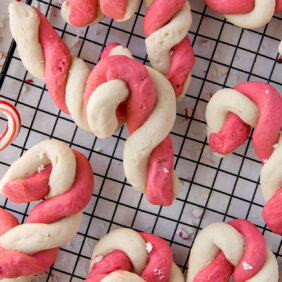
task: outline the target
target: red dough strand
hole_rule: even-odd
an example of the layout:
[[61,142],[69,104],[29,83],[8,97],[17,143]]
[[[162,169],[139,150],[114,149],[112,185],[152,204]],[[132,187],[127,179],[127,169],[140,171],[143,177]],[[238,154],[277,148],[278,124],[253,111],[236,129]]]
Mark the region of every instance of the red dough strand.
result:
[[[171,60],[171,64],[170,69],[168,74],[168,78],[172,85],[175,91],[177,98],[183,92],[184,86],[187,79],[190,73],[195,62],[195,56],[188,36],[184,39],[172,49],[173,54]],[[186,2],[186,0],[171,0],[167,1],[161,0],[155,0],[148,9],[145,15],[144,22],[144,29],[146,37],[148,37],[154,32],[166,25],[172,18],[182,7]]]
[[232,264],[226,259],[223,253],[224,252],[219,252],[219,253],[213,261],[196,275],[193,281],[194,282],[204,282],[211,281],[224,282],[228,282],[234,270],[234,268]]
[[98,3],[97,0],[71,0],[70,10],[70,14],[69,18],[70,22],[72,25],[80,27],[89,24],[95,20],[97,16]]
[[166,206],[171,205],[173,198],[173,186],[172,179],[173,163],[173,159],[174,155],[172,142],[170,136],[167,136],[165,140],[163,141],[152,151],[149,162],[148,175],[148,184],[146,192],[146,196],[150,203],[157,205],[161,203],[161,205]]
[[274,233],[282,235],[282,204],[281,206],[282,200],[282,187],[280,187],[280,188],[275,194],[266,204],[263,209],[262,214],[265,221],[270,228]]
[[[92,194],[94,182],[92,170],[88,161],[81,153],[74,151],[76,161],[76,175],[74,183],[70,190],[60,195],[42,202],[37,205],[31,212],[27,219],[27,223],[52,223],[58,221],[64,217],[72,215],[80,211],[86,206],[90,199]],[[14,278],[20,276],[37,275],[47,270],[53,264],[56,259],[59,248],[42,251],[33,255],[28,255],[14,251],[8,251],[0,248],[0,264],[1,276],[9,278]],[[45,196],[49,190],[48,184],[45,180],[50,174],[51,170],[51,165],[46,168],[45,175],[42,174],[43,181],[39,178],[41,173],[36,173],[29,178],[13,181],[5,185],[4,192],[8,189],[10,198],[19,200],[19,195],[17,189],[21,187],[21,194],[25,197],[23,202],[28,202],[28,199],[33,199],[30,188],[26,187],[33,182],[33,188],[36,189],[43,183],[46,187],[37,195],[37,200],[42,191],[46,192]],[[16,219],[0,208],[0,223],[2,235],[17,224]]]
[[48,194],[49,190],[49,177],[52,170],[52,165],[49,165],[44,168],[44,170],[40,172],[36,172],[33,176],[27,178],[14,180],[7,183],[3,186],[3,192],[10,201],[17,203],[26,203],[40,200]]
[[46,18],[34,7],[40,19],[39,34],[39,38],[43,51],[44,55],[45,71],[45,80],[48,91],[56,104],[63,112],[69,114],[68,108],[67,108],[65,100],[65,92],[67,80],[68,75],[71,61],[71,55],[69,50],[67,46],[63,41],[57,34]]
[[[225,14],[242,14],[251,12],[254,8],[255,6],[255,0],[205,0],[206,4],[212,9],[220,13]],[[276,0],[276,4],[275,13],[277,13],[282,10],[282,0]]]
[[206,4],[211,8],[216,11],[223,14],[242,14],[251,12],[254,8],[255,4],[255,0],[205,0]]
[[109,17],[116,20],[124,18],[126,11],[127,0],[100,0],[100,6],[103,13]]
[[[251,223],[246,220],[241,219],[237,219],[229,222],[229,224],[235,228],[243,235],[245,242],[245,246],[244,253],[241,260],[238,265],[235,269],[234,274],[234,282],[242,282],[246,281],[254,276],[261,268],[264,264],[266,255],[266,244],[264,238],[257,228]],[[194,281],[196,282],[213,281],[228,282],[231,275],[233,267],[227,260],[221,251],[218,256],[209,264],[201,271],[195,276]],[[251,266],[251,267],[247,272],[244,268],[243,262]]]
[[[94,264],[88,276],[88,278],[96,278],[100,276],[98,275],[106,275],[118,270],[122,270],[129,271],[132,269],[132,265],[130,260],[126,254],[122,251],[118,250],[114,250],[114,251],[104,257],[101,261]],[[95,279],[97,280],[93,280],[94,281],[99,280]]]

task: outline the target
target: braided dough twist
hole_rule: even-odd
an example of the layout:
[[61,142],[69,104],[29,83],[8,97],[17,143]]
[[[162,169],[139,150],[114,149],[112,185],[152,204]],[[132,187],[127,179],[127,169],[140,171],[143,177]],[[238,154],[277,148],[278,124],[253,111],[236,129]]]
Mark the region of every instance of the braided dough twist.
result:
[[[122,228],[112,231],[101,239],[95,246],[91,260],[90,273],[86,282],[99,281],[120,282],[124,281],[137,282],[141,281],[152,282],[162,281],[177,282],[184,282],[184,277],[180,270],[173,261],[173,255],[170,246],[162,239],[152,234],[146,233],[139,233],[133,230],[125,228]],[[128,272],[132,270],[134,272]]]
[[62,16],[66,22],[77,27],[95,24],[102,20],[106,16],[121,22],[129,20],[133,15],[136,10],[138,4],[138,0],[66,0],[62,5],[61,12]]
[[178,101],[180,101],[184,96],[191,81],[191,71],[195,61],[193,49],[187,34],[192,24],[192,18],[190,5],[187,0],[147,0],[146,3],[149,7],[145,15],[144,22],[144,27],[146,38],[145,42],[149,59],[153,67],[166,76],[173,86]]
[[[233,24],[241,28],[254,29],[261,27],[269,23],[275,13],[282,11],[282,0],[219,0],[205,0],[206,4],[214,10],[220,13],[223,13],[226,19]],[[282,56],[282,41],[281,41],[278,51]]]
[[17,43],[19,54],[25,66],[35,77],[45,80],[49,92],[58,107],[66,113],[70,113],[76,124],[81,128],[102,138],[110,137],[126,121],[131,134],[125,143],[124,154],[124,164],[125,174],[132,186],[141,192],[145,193],[151,204],[170,205],[179,192],[179,181],[173,169],[173,149],[169,133],[174,123],[176,116],[176,102],[174,92],[168,80],[158,72],[133,60],[129,51],[116,44],[110,44],[102,54],[102,58],[91,73],[86,63],[76,57],[71,58],[69,49],[59,37],[44,16],[37,10],[30,6],[16,2],[9,5],[11,31]]
[[214,94],[208,104],[206,112],[207,130],[210,146],[213,151],[223,156],[228,154],[235,150],[238,146],[244,143],[248,136],[250,131],[249,125],[255,128],[253,136],[253,140],[254,148],[260,160],[264,164],[260,176],[261,186],[264,198],[267,203],[263,210],[263,216],[266,223],[272,231],[278,234],[282,235],[282,177],[281,173],[282,163],[282,136],[281,132],[282,124],[282,99],[277,91],[265,82],[246,82],[240,84],[233,89],[226,89],[220,90]]
[[187,282],[212,281],[228,281],[234,270],[233,282],[241,282],[245,281],[254,282],[265,281],[274,282],[278,281],[278,265],[275,257],[271,251],[266,246],[265,240],[257,228],[251,223],[246,220],[240,219],[230,221],[228,224],[221,222],[213,223],[204,228],[198,235],[195,240],[190,254],[188,271]]
[[40,200],[46,196],[47,200],[41,202],[32,210],[27,219],[26,223],[20,225],[15,217],[4,210],[0,208],[0,278],[5,277],[4,281],[11,281],[7,278],[21,277],[14,281],[30,281],[33,274],[37,275],[47,270],[54,262],[57,256],[59,248],[71,240],[76,234],[79,228],[82,217],[82,211],[88,203],[92,195],[94,182],[92,170],[88,160],[80,153],[71,149],[63,143],[55,140],[47,140],[41,142],[30,149],[19,159],[12,164],[0,182],[0,192],[7,196],[11,201],[18,203],[25,203]]

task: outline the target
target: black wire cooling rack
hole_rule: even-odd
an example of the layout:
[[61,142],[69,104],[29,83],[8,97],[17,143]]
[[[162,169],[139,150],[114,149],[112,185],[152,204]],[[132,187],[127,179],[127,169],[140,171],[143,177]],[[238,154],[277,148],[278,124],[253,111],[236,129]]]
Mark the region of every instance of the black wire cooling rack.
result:
[[[251,138],[230,156],[224,159],[218,159],[209,152],[206,136],[204,113],[206,105],[213,92],[224,87],[233,87],[241,82],[251,80],[261,80],[269,83],[282,93],[282,66],[278,62],[277,48],[282,28],[282,18],[281,13],[274,16],[270,24],[254,31],[240,29],[226,22],[223,17],[207,8],[201,0],[191,0],[193,23],[189,35],[196,54],[196,64],[193,70],[193,81],[184,99],[178,106],[177,118],[172,134],[175,156],[175,169],[181,180],[181,188],[180,195],[171,207],[151,206],[144,196],[133,190],[127,182],[123,173],[122,158],[123,145],[128,135],[125,126],[112,137],[105,140],[101,140],[78,129],[69,116],[59,111],[50,98],[43,83],[33,78],[24,68],[18,56],[15,42],[12,41],[0,76],[0,97],[14,104],[18,109],[22,117],[22,126],[20,134],[13,144],[0,153],[0,175],[2,176],[12,162],[22,155],[31,146],[44,139],[55,138],[82,152],[88,158],[94,169],[95,181],[95,189],[91,200],[84,212],[83,221],[77,236],[68,244],[60,249],[58,259],[48,272],[34,279],[36,281],[81,281],[87,277],[91,254],[96,241],[112,229],[118,227],[130,227],[140,231],[151,232],[167,240],[173,249],[175,262],[185,271],[189,256],[189,251],[199,230],[211,222],[242,218],[249,219],[262,231],[269,247],[276,255],[281,268],[282,259],[281,244],[281,237],[272,233],[263,222],[261,215],[263,200],[259,185],[259,174],[261,166],[253,150]],[[137,60],[145,64],[149,63],[146,55],[143,28],[143,20],[146,8],[144,3],[140,2],[134,17],[126,23],[119,23],[106,19],[94,26],[77,29],[64,23],[60,16],[60,2],[53,0],[28,0],[28,4],[39,6],[40,10],[48,16],[51,23],[71,49],[72,53],[82,58],[92,67],[96,64],[103,49],[109,42],[118,42],[129,48]],[[15,215],[23,223],[32,207],[37,203],[16,205],[0,196],[0,205]]]

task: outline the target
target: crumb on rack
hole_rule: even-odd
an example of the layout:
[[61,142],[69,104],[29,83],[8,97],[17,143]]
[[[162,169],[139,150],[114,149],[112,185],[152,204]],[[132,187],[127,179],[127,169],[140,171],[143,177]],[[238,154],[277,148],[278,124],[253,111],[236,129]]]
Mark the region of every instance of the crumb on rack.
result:
[[2,68],[4,64],[6,57],[4,53],[2,52],[0,52],[0,68]]
[[26,79],[25,81],[26,83],[30,83],[30,84],[34,83],[33,79]]
[[185,120],[188,120],[189,118],[189,114],[188,107],[186,107],[185,110]]
[[183,240],[191,240],[191,237],[194,232],[195,231],[188,230],[181,228],[181,230],[179,232],[179,237]]
[[153,245],[149,242],[146,242],[146,249],[148,253],[149,255],[153,249]]
[[72,49],[76,47],[81,43],[81,40],[78,34],[73,41],[71,43],[70,49]]
[[203,213],[204,209],[203,211],[203,208],[199,207],[194,207],[193,211],[192,212],[193,216],[197,217],[195,218],[200,218]]
[[28,85],[24,84],[22,88],[22,93],[25,94],[29,91],[30,87]]

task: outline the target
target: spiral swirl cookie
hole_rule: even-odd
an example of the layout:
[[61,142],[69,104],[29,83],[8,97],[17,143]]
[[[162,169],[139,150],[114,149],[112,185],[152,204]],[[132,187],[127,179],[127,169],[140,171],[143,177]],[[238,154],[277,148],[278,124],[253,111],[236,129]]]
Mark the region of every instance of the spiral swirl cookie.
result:
[[94,182],[92,169],[87,159],[79,152],[71,149],[63,143],[55,140],[47,140],[41,142],[30,149],[19,159],[12,164],[0,182],[0,192],[7,196],[9,200],[18,203],[26,203],[41,200],[46,196],[47,200],[41,202],[34,207],[24,224],[19,225],[16,218],[5,210],[0,209],[0,278],[17,278],[21,281],[30,281],[32,276],[46,271],[55,261],[60,247],[71,241],[78,231],[82,217],[82,211],[88,203],[92,195]]
[[195,57],[191,43],[187,34],[192,23],[192,18],[190,5],[187,0],[144,0],[149,7],[145,15],[144,22],[144,29],[146,37],[147,37],[145,41],[148,56],[153,67],[166,76],[173,86],[178,101],[180,101],[184,96],[191,81],[191,71],[195,61]]
[[[211,8],[216,11],[223,14],[228,21],[237,26],[242,28],[253,29],[258,28],[265,25],[269,23],[275,13],[282,11],[282,0],[226,0],[205,0],[206,4]],[[279,46],[279,52],[282,56],[282,51]]]
[[4,114],[7,118],[8,120],[7,124],[6,129],[0,136],[0,150],[2,150],[12,143],[13,141],[18,135],[21,125],[21,119],[19,114],[16,108],[8,102],[0,100],[0,112]]
[[120,21],[126,21],[130,19],[133,15],[136,10],[138,4],[138,0],[76,0],[66,0],[62,5],[61,12],[62,16],[66,22],[70,24],[78,27],[95,24],[102,20],[106,16],[115,20]]
[[228,224],[221,222],[213,223],[204,228],[198,235],[195,240],[190,254],[187,279],[186,282],[213,281],[228,281],[234,270],[233,282],[246,281],[251,281],[255,282],[264,281],[274,282],[278,281],[278,265],[275,257],[271,251],[266,246],[264,238],[256,227],[251,223],[246,220],[240,219],[230,221]]
[[[26,68],[36,77],[45,80],[48,90],[57,106],[63,111],[70,114],[79,127],[101,138],[109,137],[126,121],[128,129],[131,134],[125,143],[124,152],[124,166],[125,174],[132,186],[141,192],[145,193],[151,204],[170,205],[178,193],[179,181],[173,169],[173,149],[169,133],[173,126],[176,116],[176,101],[173,88],[167,79],[157,71],[143,65],[132,59],[130,52],[117,44],[110,44],[102,55],[102,59],[91,72],[86,63],[76,57],[71,58],[69,49],[56,33],[47,20],[39,11],[32,7],[24,4],[15,2],[9,6],[11,31],[17,43],[19,54]],[[22,31],[29,30],[28,34]]]
[[255,151],[263,165],[260,177],[261,186],[266,204],[263,210],[263,216],[266,223],[272,231],[278,234],[282,235],[282,177],[281,173],[282,161],[282,136],[281,132],[282,124],[282,99],[277,91],[267,83],[261,82],[246,82],[238,85],[233,89],[226,89],[220,90],[214,94],[208,104],[206,112],[207,129],[210,147],[212,151],[223,156],[229,154],[239,146],[244,143],[248,136],[250,131],[250,126],[255,127],[253,135],[253,142]]
[[125,228],[121,228],[110,232],[110,233],[105,236],[95,245],[91,261],[90,271],[87,282],[109,281],[122,282],[126,281],[131,282],[140,282],[144,281],[149,282],[165,281],[174,282],[184,282],[183,274],[173,261],[173,255],[170,246],[162,239],[152,234],[146,233],[139,233],[133,230]]

